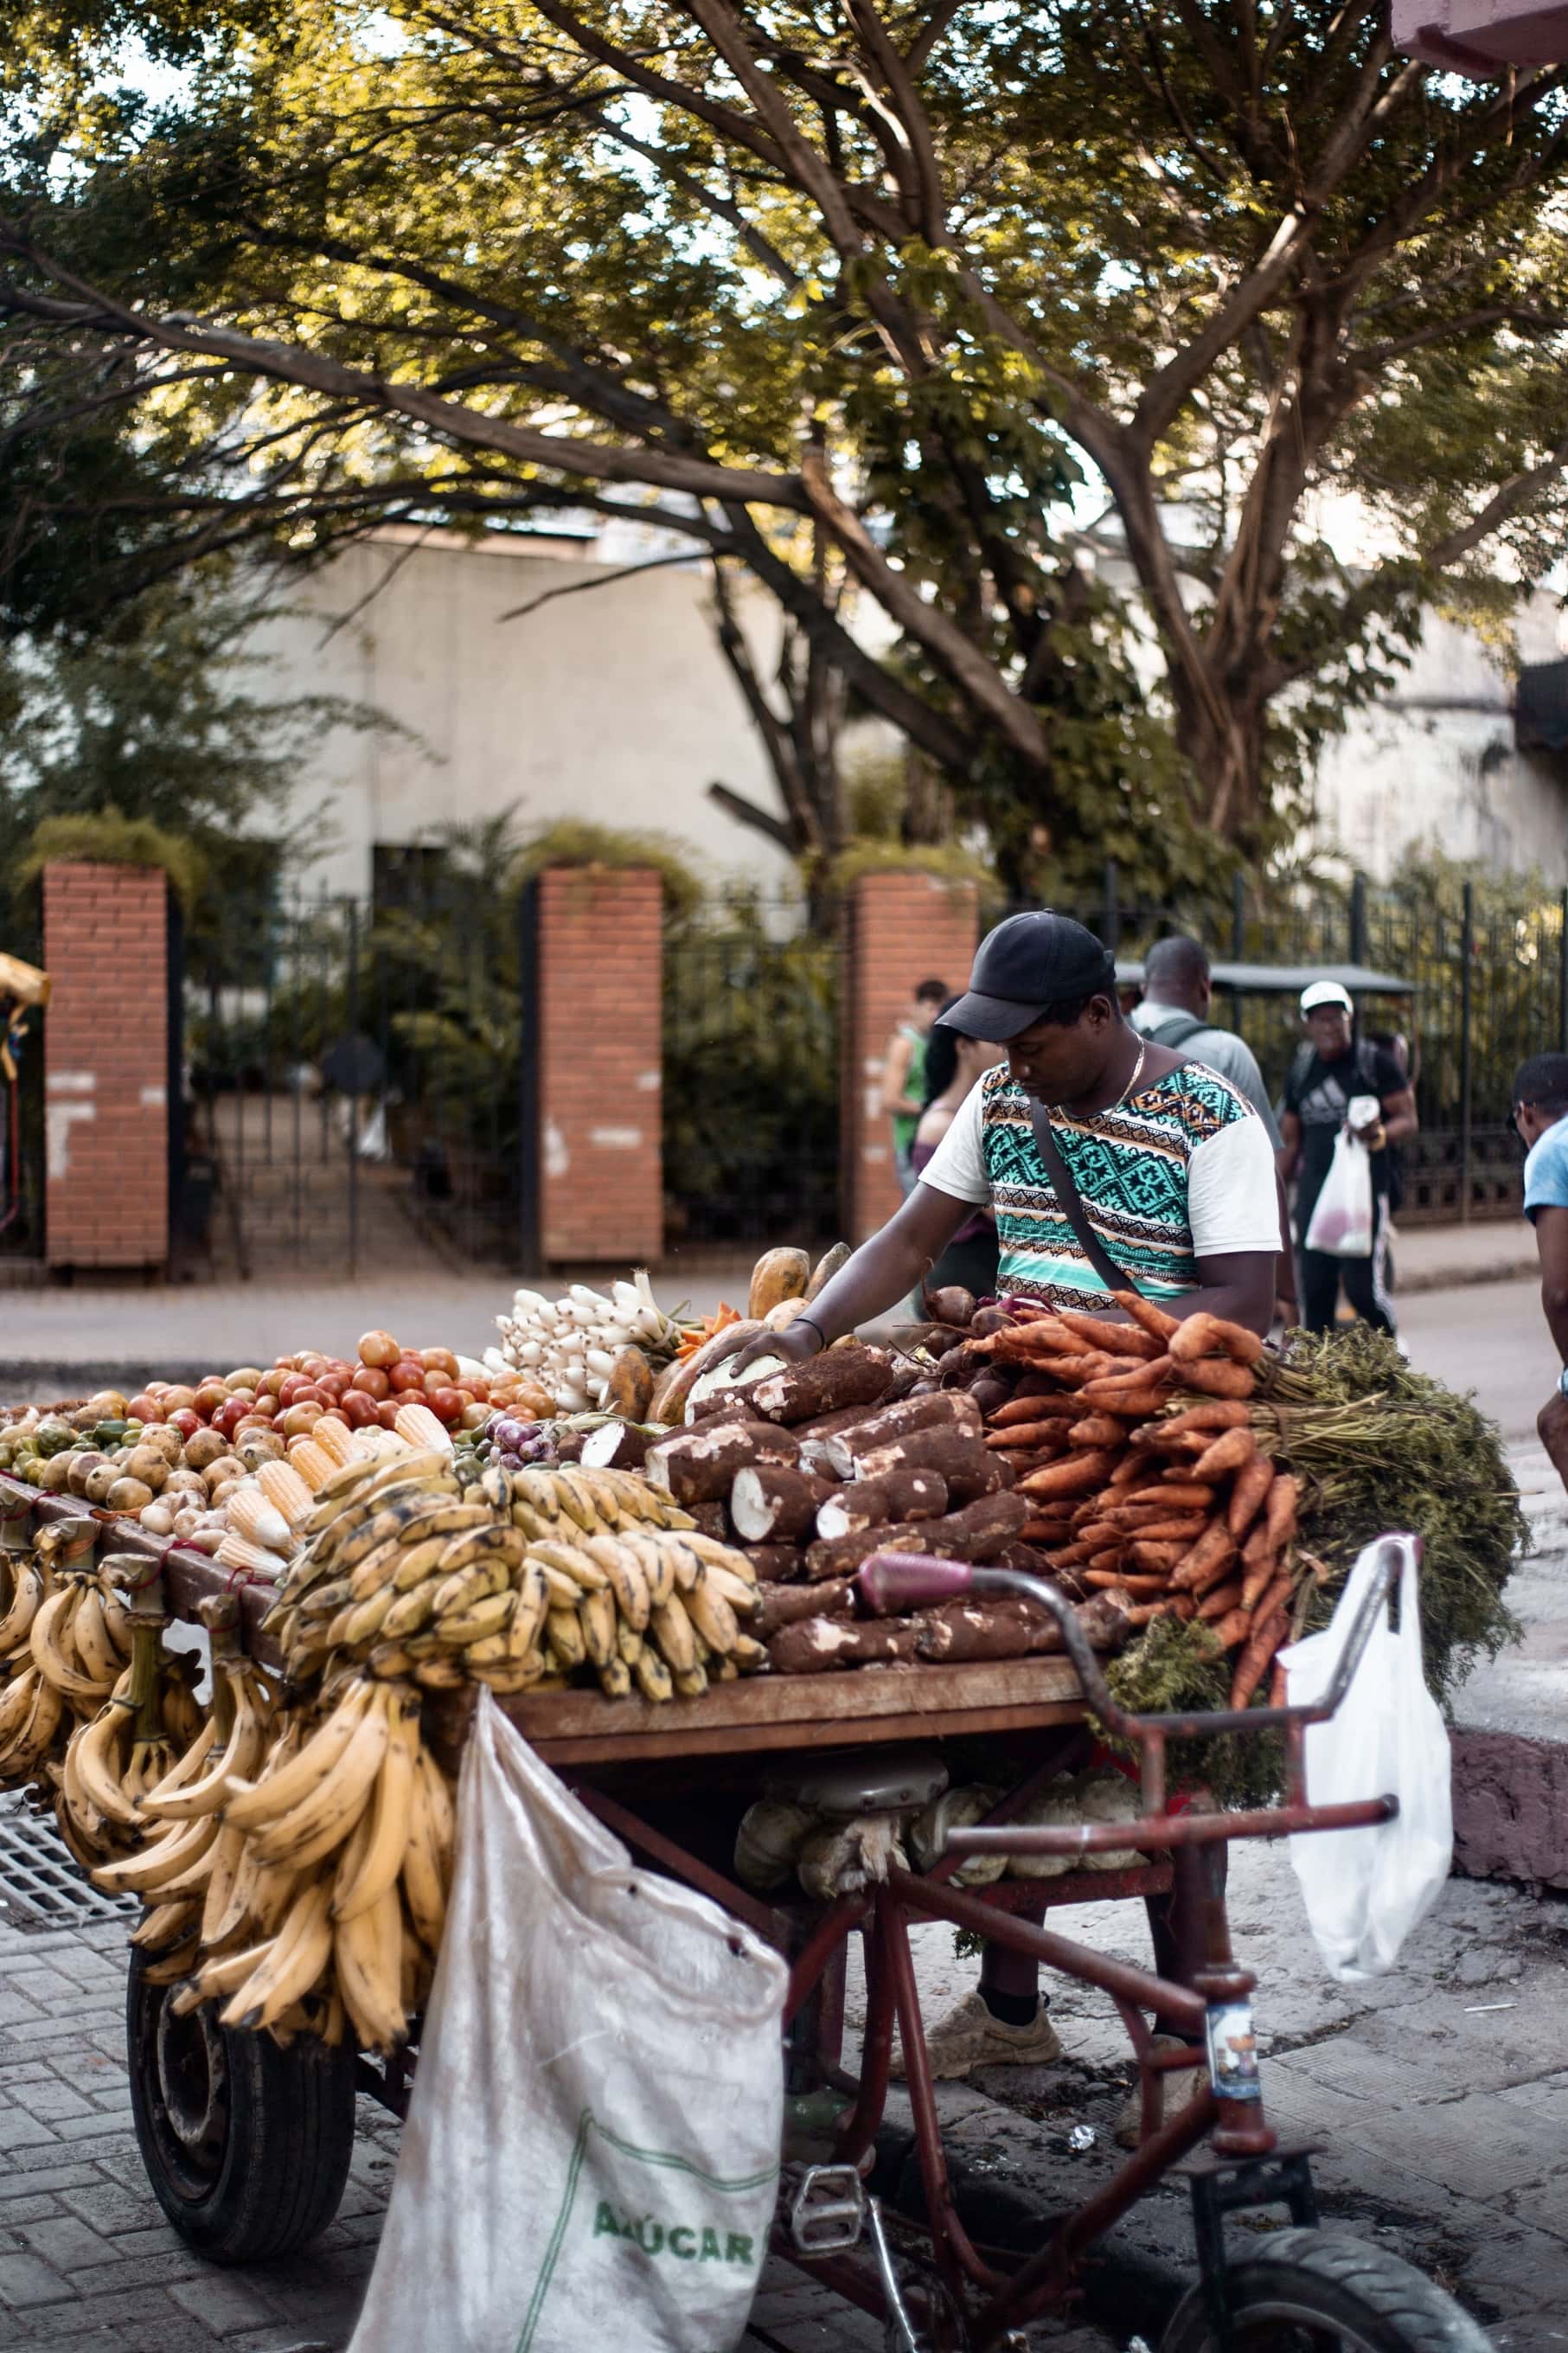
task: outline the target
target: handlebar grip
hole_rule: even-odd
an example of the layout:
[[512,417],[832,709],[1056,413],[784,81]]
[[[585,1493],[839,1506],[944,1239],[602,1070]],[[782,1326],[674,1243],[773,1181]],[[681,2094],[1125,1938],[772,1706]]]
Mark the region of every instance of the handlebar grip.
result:
[[970,1565],[889,1550],[874,1554],[860,1566],[857,1579],[861,1592],[875,1613],[884,1614],[902,1609],[933,1606],[969,1593],[973,1573]]

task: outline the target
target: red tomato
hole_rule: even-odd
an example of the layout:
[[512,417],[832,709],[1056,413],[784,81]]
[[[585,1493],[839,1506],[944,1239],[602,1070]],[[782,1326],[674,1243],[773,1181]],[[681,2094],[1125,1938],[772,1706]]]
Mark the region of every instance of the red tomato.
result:
[[358,1344],[358,1354],[362,1364],[384,1369],[392,1367],[399,1361],[402,1352],[399,1345],[390,1334],[382,1330],[373,1330],[363,1335]]
[[393,1392],[410,1391],[425,1392],[426,1368],[416,1358],[397,1360],[392,1366],[388,1376]]
[[362,1393],[373,1402],[381,1402],[391,1394],[391,1384],[387,1374],[383,1368],[365,1366],[360,1368],[353,1376],[350,1387],[350,1393]]
[[376,1418],[381,1427],[390,1430],[395,1429],[396,1413],[401,1409],[403,1400],[401,1397],[395,1396],[376,1403]]
[[[190,1408],[176,1410],[168,1417],[169,1426],[178,1430],[183,1440],[189,1439],[203,1426],[199,1416]],[[141,1417],[145,1420],[147,1416]]]
[[378,1407],[375,1399],[360,1389],[350,1388],[343,1396],[337,1410],[352,1430],[377,1424],[378,1419]]
[[451,1377],[457,1376],[458,1366],[456,1356],[449,1351],[441,1347],[431,1347],[417,1352],[421,1362],[426,1370],[440,1370]]
[[460,1391],[449,1386],[444,1386],[428,1394],[426,1401],[430,1409],[441,1422],[452,1427],[461,1419],[468,1401]]
[[281,1405],[287,1409],[295,1402],[300,1391],[310,1386],[303,1373],[290,1372],[283,1377],[277,1392]]

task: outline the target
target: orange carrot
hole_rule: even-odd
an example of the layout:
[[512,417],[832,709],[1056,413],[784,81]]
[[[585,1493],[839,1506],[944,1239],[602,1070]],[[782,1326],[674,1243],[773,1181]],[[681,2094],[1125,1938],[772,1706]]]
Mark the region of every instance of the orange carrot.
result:
[[1071,1455],[1031,1474],[1020,1483],[1020,1492],[1031,1496],[1054,1497],[1088,1493],[1102,1487],[1115,1460],[1109,1453],[1089,1451]]
[[1190,1510],[1208,1510],[1215,1500],[1213,1489],[1195,1481],[1187,1467],[1166,1471],[1161,1483],[1152,1490],[1165,1507]]
[[1074,1449],[1091,1448],[1095,1449],[1120,1448],[1126,1434],[1121,1423],[1107,1414],[1096,1412],[1083,1417],[1072,1425],[1068,1434],[1068,1444]]
[[1020,1394],[1006,1400],[988,1417],[988,1428],[994,1431],[1033,1423],[1037,1420],[1057,1418],[1046,1410],[1044,1401],[1037,1396]]
[[1085,1314],[1065,1309],[1058,1311],[1060,1322],[1089,1345],[1108,1353],[1131,1357],[1151,1357],[1163,1353],[1162,1346],[1152,1336],[1139,1327],[1109,1323]]
[[1262,1356],[1264,1342],[1256,1335],[1239,1325],[1202,1311],[1187,1317],[1168,1341],[1169,1353],[1178,1362],[1183,1364],[1216,1355],[1223,1355],[1237,1364],[1255,1365]]
[[1226,1525],[1233,1538],[1239,1543],[1251,1525],[1269,1492],[1275,1476],[1272,1463],[1264,1456],[1256,1454],[1241,1467],[1233,1488],[1227,1513]]
[[1277,1580],[1254,1616],[1254,1630],[1242,1653],[1232,1685],[1229,1704],[1232,1710],[1247,1708],[1289,1630],[1289,1613],[1283,1599],[1289,1589],[1289,1579]]
[[1067,1523],[1053,1517],[1028,1521],[1019,1532],[1020,1541],[1046,1548],[1060,1544],[1069,1534]]
[[1282,1472],[1277,1475],[1268,1492],[1265,1517],[1270,1546],[1277,1553],[1296,1533],[1300,1483],[1291,1473]]
[[1187,1551],[1185,1541],[1157,1541],[1139,1536],[1129,1545],[1129,1557],[1141,1568],[1168,1572],[1173,1570]]
[[1251,1368],[1225,1356],[1182,1363],[1179,1377],[1186,1386],[1219,1398],[1240,1400],[1252,1397],[1256,1384]]
[[1116,1569],[1100,1570],[1091,1566],[1081,1573],[1081,1581],[1087,1586],[1098,1588],[1120,1587],[1139,1599],[1163,1595],[1165,1590],[1165,1580],[1163,1576],[1129,1574]]
[[1134,1447],[1121,1457],[1110,1476],[1109,1485],[1118,1488],[1130,1487],[1139,1481],[1152,1466],[1154,1458]]
[[1265,1551],[1256,1562],[1247,1563],[1244,1557],[1244,1573],[1242,1605],[1254,1609],[1269,1588],[1276,1575],[1277,1558],[1273,1553]]
[[1220,1398],[1206,1398],[1163,1420],[1156,1427],[1156,1434],[1163,1438],[1187,1434],[1193,1431],[1216,1431],[1249,1424],[1250,1410],[1237,1400]]
[[1171,1315],[1136,1291],[1123,1290],[1111,1294],[1116,1304],[1131,1316],[1135,1323],[1155,1338],[1164,1342],[1179,1328],[1180,1319]]
[[1287,1672],[1282,1662],[1276,1661],[1272,1675],[1268,1704],[1276,1709],[1289,1705]]
[[1226,1650],[1233,1649],[1246,1641],[1252,1628],[1252,1615],[1250,1611],[1237,1607],[1215,1624],[1213,1630],[1222,1648]]
[[1235,1556],[1235,1547],[1222,1521],[1216,1520],[1210,1524],[1173,1574],[1173,1585],[1180,1588],[1194,1588],[1210,1581],[1209,1572],[1216,1567],[1223,1568]]
[[1180,1620],[1188,1620],[1194,1616],[1194,1607],[1190,1596],[1179,1595],[1158,1602],[1139,1604],[1129,1612],[1130,1622],[1135,1625],[1145,1625],[1158,1619],[1173,1616]]
[[1052,1446],[1059,1451],[1067,1425],[1053,1419],[1028,1423],[1016,1423],[990,1432],[984,1442],[990,1451],[1000,1451],[1020,1448],[1027,1449]]
[[1125,1531],[1147,1541],[1170,1542],[1189,1546],[1202,1534],[1205,1524],[1201,1516],[1194,1514],[1176,1514],[1172,1516],[1131,1523]]
[[1197,1613],[1200,1621],[1223,1620],[1232,1610],[1240,1609],[1242,1588],[1240,1580],[1228,1577],[1224,1582],[1218,1584],[1201,1599]]
[[1210,1481],[1226,1474],[1239,1472],[1258,1455],[1256,1435],[1250,1427],[1237,1427],[1220,1433],[1194,1465],[1194,1477],[1201,1481]]
[[1101,1549],[1091,1555],[1085,1573],[1086,1580],[1090,1572],[1103,1573],[1119,1571],[1124,1554],[1124,1547],[1118,1543]]

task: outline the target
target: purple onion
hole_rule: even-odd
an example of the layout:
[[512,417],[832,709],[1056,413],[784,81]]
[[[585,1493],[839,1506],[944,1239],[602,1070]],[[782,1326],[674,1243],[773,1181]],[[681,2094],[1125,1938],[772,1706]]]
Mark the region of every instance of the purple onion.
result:
[[503,1450],[516,1451],[536,1437],[542,1426],[537,1420],[524,1420],[510,1415],[503,1415],[487,1425],[492,1442]]

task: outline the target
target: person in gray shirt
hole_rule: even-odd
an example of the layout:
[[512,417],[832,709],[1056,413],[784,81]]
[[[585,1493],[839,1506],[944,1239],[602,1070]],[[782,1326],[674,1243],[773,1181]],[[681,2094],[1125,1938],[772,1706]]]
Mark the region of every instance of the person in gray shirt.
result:
[[[1176,934],[1156,941],[1145,959],[1142,999],[1128,1016],[1133,1027],[1157,1044],[1184,1052],[1219,1072],[1258,1112],[1277,1155],[1283,1146],[1277,1119],[1257,1060],[1246,1043],[1232,1031],[1210,1025],[1212,985],[1208,956],[1200,943],[1191,936]],[[1295,1257],[1289,1246],[1288,1215],[1282,1186],[1280,1195],[1282,1246],[1277,1278],[1277,1318],[1289,1325],[1297,1322]]]

